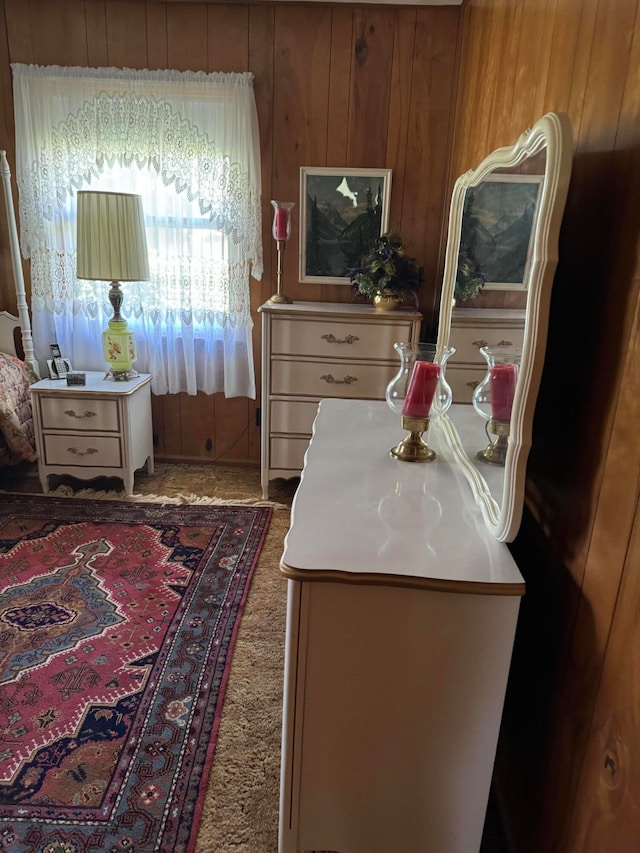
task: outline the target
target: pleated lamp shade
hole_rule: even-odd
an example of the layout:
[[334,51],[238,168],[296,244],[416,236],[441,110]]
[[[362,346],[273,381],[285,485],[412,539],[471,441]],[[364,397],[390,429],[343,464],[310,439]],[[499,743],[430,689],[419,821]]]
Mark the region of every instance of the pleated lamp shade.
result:
[[95,191],[78,191],[77,196],[77,278],[82,279],[114,281],[144,281],[149,279],[148,253],[141,196],[132,194]]
[[132,194],[96,191],[79,191],[77,195],[77,279],[111,281],[109,297],[114,313],[103,335],[103,355],[109,366],[109,374],[116,380],[127,380],[138,374],[131,367],[137,356],[133,332],[128,329],[126,321],[120,313],[123,297],[120,282],[144,281],[149,279],[148,254],[141,196]]

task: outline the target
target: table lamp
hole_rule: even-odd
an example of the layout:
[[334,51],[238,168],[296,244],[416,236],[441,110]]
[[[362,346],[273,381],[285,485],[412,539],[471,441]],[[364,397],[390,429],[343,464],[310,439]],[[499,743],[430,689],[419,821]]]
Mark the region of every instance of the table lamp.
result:
[[136,359],[134,333],[127,328],[127,323],[120,313],[123,297],[120,282],[144,281],[149,279],[148,254],[141,196],[127,193],[95,191],[78,191],[77,196],[77,278],[100,281],[110,281],[109,299],[114,312],[103,335],[103,355],[109,366],[107,376],[111,375],[114,380],[127,380],[138,374],[131,366]]

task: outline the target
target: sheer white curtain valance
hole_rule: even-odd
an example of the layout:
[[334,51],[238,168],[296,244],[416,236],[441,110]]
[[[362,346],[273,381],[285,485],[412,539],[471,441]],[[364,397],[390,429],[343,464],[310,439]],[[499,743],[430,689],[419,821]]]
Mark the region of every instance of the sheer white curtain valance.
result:
[[79,282],[75,277],[75,198],[77,190],[85,187],[141,192],[146,219],[152,281],[126,287],[123,313],[136,333],[138,356],[137,369],[152,372],[155,393],[224,391],[228,396],[255,396],[248,275],[262,276],[261,195],[258,123],[251,74],[48,67],[13,64],[16,129],[16,179],[19,186],[21,245],[24,256],[31,259],[34,339],[38,356],[44,358],[53,333],[71,362],[87,369],[103,368],[99,335],[110,314],[104,283]]

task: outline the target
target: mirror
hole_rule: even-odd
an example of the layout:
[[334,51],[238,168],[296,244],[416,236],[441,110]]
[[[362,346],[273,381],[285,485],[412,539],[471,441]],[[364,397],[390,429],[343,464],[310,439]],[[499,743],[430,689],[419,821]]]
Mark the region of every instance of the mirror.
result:
[[511,541],[516,534],[521,520],[527,457],[531,443],[531,425],[544,360],[551,289],[557,261],[558,236],[570,178],[572,154],[571,128],[566,116],[549,112],[511,146],[498,149],[457,180],[452,194],[437,343],[457,348],[447,366],[447,379],[453,390],[453,406],[437,421],[445,436],[452,461],[462,468],[491,533],[500,541]]

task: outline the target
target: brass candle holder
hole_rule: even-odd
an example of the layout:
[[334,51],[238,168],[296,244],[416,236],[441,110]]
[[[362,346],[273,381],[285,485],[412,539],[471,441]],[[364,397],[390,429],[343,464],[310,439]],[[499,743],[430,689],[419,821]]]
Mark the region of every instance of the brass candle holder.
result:
[[390,450],[390,454],[394,457],[404,461],[417,462],[429,462],[436,458],[436,454],[423,439],[422,435],[428,431],[429,423],[429,417],[419,418],[402,415],[401,420],[402,428],[409,432],[409,436],[402,440],[395,447]]
[[492,418],[487,422],[486,429],[487,433],[496,436],[485,449],[477,452],[476,457],[483,462],[494,465],[504,467],[510,431],[510,422]]
[[282,292],[283,262],[286,240],[276,240],[277,261],[276,276],[276,293],[270,296],[268,302],[279,304],[290,304],[294,301]]

